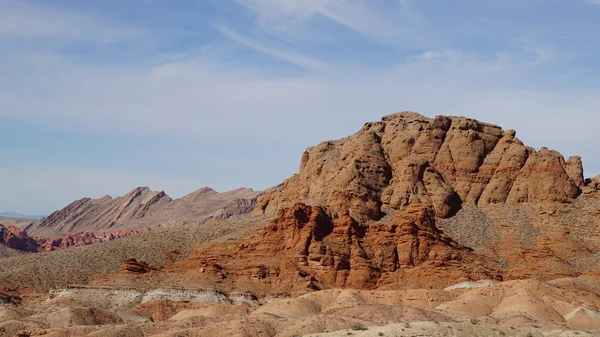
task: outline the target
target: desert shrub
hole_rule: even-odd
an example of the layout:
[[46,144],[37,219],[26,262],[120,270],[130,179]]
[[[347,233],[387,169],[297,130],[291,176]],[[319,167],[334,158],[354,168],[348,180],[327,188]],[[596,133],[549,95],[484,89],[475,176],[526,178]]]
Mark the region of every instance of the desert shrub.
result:
[[368,329],[362,324],[358,323],[351,325],[351,329],[355,331],[363,331]]

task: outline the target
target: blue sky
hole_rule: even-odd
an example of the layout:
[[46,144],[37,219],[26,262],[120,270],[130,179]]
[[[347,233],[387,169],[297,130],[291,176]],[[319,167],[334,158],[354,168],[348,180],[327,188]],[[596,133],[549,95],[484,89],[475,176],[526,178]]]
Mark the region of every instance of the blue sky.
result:
[[536,148],[546,146],[568,155],[582,155],[587,177],[600,174],[597,131],[600,124],[600,0],[456,0],[125,0],[0,0],[0,134],[4,137],[0,150],[0,210],[45,215],[82,196],[121,195],[141,184],[178,198],[207,184],[220,191],[244,186],[262,189],[273,186],[297,171],[302,151],[307,147],[356,132],[365,122],[377,120],[388,113],[409,110],[432,116],[439,114],[469,116],[517,130],[522,141]]

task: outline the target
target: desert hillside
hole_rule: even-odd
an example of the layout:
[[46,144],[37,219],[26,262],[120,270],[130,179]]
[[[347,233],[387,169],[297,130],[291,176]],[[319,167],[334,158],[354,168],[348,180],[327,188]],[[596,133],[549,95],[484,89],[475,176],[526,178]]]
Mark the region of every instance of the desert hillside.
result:
[[69,249],[75,247],[84,246],[114,240],[128,236],[150,231],[150,228],[123,229],[123,230],[103,232],[102,233],[84,232],[73,234],[68,234],[62,237],[55,238],[39,237],[31,237],[25,230],[15,226],[6,227],[0,223],[0,244],[22,253],[33,253],[65,249]]
[[23,253],[19,251],[9,247],[5,245],[0,243],[0,259],[3,258],[12,256],[16,256],[21,254]]
[[159,229],[91,245],[86,245],[66,250],[59,250],[48,252],[32,254],[26,254],[0,260],[0,284],[20,288],[32,288],[46,293],[50,287],[58,287],[70,284],[85,284],[96,275],[101,274],[118,272],[123,260],[130,258],[143,260],[156,267],[163,267],[189,256],[193,249],[204,242],[221,238],[244,236],[255,231],[264,221],[260,218],[240,221],[218,221],[200,228],[185,228]]
[[[60,234],[84,230],[107,233],[114,229],[151,227],[152,230],[85,246],[0,259],[0,331],[13,335],[92,336],[352,336],[593,336],[600,330],[600,179],[585,179],[581,157],[564,158],[559,152],[544,148],[537,150],[523,145],[514,131],[464,117],[427,118],[410,111],[386,116],[379,122],[368,123],[353,136],[311,147],[302,155],[300,172],[266,193],[243,189],[220,193],[206,187],[177,200],[142,187],[121,198],[81,199],[21,232],[17,227],[1,227],[5,243],[40,244],[29,233]],[[11,249],[0,245],[0,254],[11,255]]]

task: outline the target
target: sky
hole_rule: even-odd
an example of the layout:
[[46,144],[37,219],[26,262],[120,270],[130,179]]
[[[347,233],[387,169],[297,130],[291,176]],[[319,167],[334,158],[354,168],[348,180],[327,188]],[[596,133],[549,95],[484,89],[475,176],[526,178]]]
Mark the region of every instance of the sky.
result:
[[358,131],[363,124],[397,111],[416,111],[426,116],[445,115],[467,116],[516,130],[521,141],[538,149],[543,146],[560,151],[564,156],[581,155],[587,177],[600,174],[597,131],[600,124],[600,0],[177,0],[0,0],[0,210],[32,214],[48,214],[81,197],[121,196],[139,185],[164,191],[175,199],[206,185],[222,192],[244,186],[261,190],[276,185],[297,171],[303,149],[329,139],[338,139]]

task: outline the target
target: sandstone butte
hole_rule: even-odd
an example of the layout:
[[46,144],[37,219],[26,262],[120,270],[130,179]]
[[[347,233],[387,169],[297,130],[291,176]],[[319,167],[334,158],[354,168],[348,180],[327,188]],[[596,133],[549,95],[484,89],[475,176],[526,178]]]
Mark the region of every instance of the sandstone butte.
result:
[[572,157],[565,161],[560,153],[544,148],[538,151],[525,145],[517,138],[514,130],[504,130],[498,126],[480,122],[470,118],[438,116],[432,119],[412,112],[404,112],[383,117],[382,121],[367,123],[357,134],[335,141],[327,141],[306,150],[302,156],[299,173],[283,182],[283,186],[262,198],[255,209],[255,214],[272,213],[300,202],[312,205],[324,205],[334,214],[349,212],[352,217],[360,221],[377,220],[388,212],[401,210],[410,204],[419,203],[433,205],[436,216],[443,218],[452,217],[465,203],[484,207],[491,204],[508,203],[571,203],[592,180],[584,180],[581,157]]
[[[573,157],[565,161],[560,153],[543,148],[539,152],[522,144],[513,131],[462,117],[438,117],[430,119],[411,112],[385,116],[381,122],[368,123],[355,135],[336,141],[330,141],[308,149],[303,155],[299,172],[259,200],[254,215],[277,213],[266,227],[251,237],[201,245],[187,261],[176,263],[162,271],[147,273],[143,277],[232,290],[249,289],[260,294],[332,288],[379,289],[410,287],[442,287],[460,281],[487,279],[556,278],[583,275],[597,270],[596,247],[600,242],[597,235],[600,198],[597,179],[584,179],[581,158]],[[443,225],[446,234],[436,225],[436,221]]]

